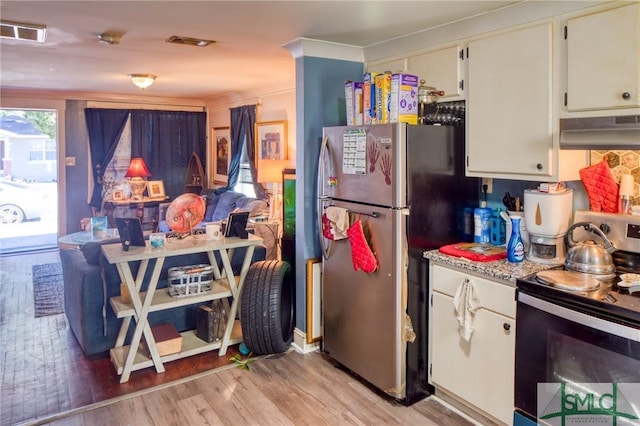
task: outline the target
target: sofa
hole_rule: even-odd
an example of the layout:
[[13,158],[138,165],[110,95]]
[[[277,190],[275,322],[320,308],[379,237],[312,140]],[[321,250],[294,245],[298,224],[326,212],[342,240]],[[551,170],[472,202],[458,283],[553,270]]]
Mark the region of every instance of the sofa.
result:
[[[108,263],[101,250],[102,244],[119,243],[117,239],[98,242],[90,242],[83,245],[78,249],[61,249],[60,253],[64,282],[64,293],[65,313],[70,327],[85,355],[92,357],[104,356],[114,345],[123,320],[116,317],[109,302],[110,297],[119,296],[121,281],[115,266]],[[211,191],[207,198],[207,216],[214,221],[227,216],[229,212],[241,208],[250,208],[253,216],[267,204],[263,201],[252,199],[236,193],[215,194]],[[197,304],[150,313],[149,321],[152,326],[167,323],[173,324],[178,331],[194,330]],[[157,288],[167,288],[168,269],[172,267],[209,263],[206,252],[166,258]],[[231,261],[234,272],[238,275],[247,249],[235,249]],[[265,260],[266,248],[257,246],[251,262]],[[146,272],[142,290],[146,289],[153,268],[151,263]],[[136,276],[139,265],[138,261],[132,265],[132,273]],[[134,326],[132,321],[127,338],[127,343],[133,334]]]

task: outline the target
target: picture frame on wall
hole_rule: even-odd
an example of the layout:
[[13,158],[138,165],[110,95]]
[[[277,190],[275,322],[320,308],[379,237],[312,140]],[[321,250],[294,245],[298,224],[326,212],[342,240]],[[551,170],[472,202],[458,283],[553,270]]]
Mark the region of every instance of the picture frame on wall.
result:
[[280,121],[258,122],[255,124],[256,166],[259,160],[287,160],[287,120]]
[[148,181],[147,184],[148,198],[162,198],[166,197],[165,192],[164,184],[162,180],[156,181]]
[[214,127],[212,130],[212,135],[211,140],[215,143],[211,150],[213,157],[211,162],[213,169],[213,178],[215,183],[227,183],[229,166],[231,158],[231,146],[230,127]]

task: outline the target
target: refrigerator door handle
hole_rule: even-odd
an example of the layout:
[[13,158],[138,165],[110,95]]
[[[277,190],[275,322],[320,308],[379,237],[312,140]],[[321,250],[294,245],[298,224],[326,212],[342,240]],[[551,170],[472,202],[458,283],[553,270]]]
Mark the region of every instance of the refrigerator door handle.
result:
[[328,141],[328,137],[324,136],[321,146],[318,165],[318,174],[317,191],[318,195],[317,204],[317,215],[318,233],[319,241],[324,259],[328,259],[328,255],[330,246],[330,240],[329,240],[323,236],[323,222],[322,220],[326,201],[328,201],[329,197],[325,195],[324,188],[325,182],[326,182],[324,174],[325,168],[325,159],[331,162]]

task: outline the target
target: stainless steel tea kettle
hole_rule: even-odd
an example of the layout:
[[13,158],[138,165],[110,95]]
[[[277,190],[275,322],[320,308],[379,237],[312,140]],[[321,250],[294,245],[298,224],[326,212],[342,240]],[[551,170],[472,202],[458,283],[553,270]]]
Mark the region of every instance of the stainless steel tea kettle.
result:
[[[611,253],[617,250],[616,248],[606,236],[598,227],[591,223],[585,222],[577,222],[569,228],[565,237],[565,243],[568,249],[564,265],[566,269],[584,273],[601,275],[615,273],[615,268]],[[604,242],[604,247],[590,240],[576,242],[573,238],[573,230],[582,226],[586,230],[599,236]]]

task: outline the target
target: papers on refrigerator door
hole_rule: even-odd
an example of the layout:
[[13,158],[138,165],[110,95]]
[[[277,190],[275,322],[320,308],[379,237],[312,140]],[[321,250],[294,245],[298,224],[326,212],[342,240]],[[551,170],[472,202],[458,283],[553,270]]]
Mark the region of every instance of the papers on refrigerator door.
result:
[[363,175],[366,174],[366,133],[364,129],[359,129],[355,130],[346,130],[343,136],[343,165],[342,163],[343,174]]

